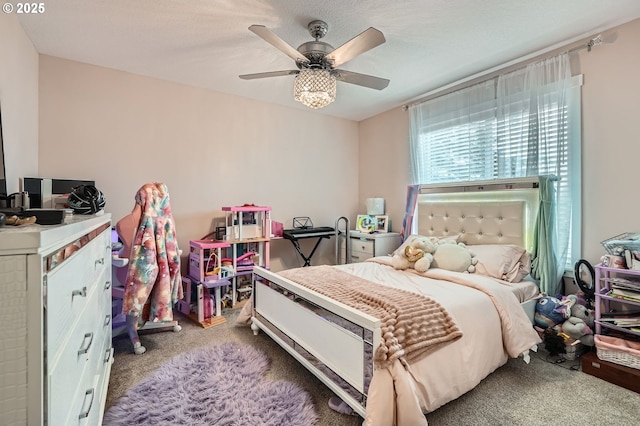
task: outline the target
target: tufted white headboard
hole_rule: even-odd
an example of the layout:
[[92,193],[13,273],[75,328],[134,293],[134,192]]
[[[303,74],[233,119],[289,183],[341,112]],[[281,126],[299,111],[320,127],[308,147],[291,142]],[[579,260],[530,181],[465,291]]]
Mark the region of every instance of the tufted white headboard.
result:
[[533,229],[538,206],[538,191],[536,182],[519,183],[518,188],[512,184],[496,184],[470,187],[461,185],[442,187],[423,185],[418,197],[413,229],[419,234],[429,236],[461,235],[460,241],[469,244],[517,244],[531,251],[533,247]]
[[432,236],[461,235],[460,241],[469,244],[515,244],[525,246],[525,205],[524,201],[506,202],[432,202],[424,201],[418,203],[418,231],[419,235]]

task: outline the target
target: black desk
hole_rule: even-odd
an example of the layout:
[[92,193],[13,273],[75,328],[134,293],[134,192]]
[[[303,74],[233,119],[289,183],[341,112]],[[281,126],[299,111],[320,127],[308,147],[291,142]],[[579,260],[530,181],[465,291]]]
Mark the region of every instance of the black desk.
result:
[[[310,266],[310,261],[318,246],[321,240],[335,235],[335,229],[331,227],[315,227],[311,228],[301,228],[287,229],[283,231],[283,238],[290,240],[298,252],[304,260],[304,266]],[[318,238],[311,252],[308,256],[305,256],[300,249],[299,240],[308,238]]]

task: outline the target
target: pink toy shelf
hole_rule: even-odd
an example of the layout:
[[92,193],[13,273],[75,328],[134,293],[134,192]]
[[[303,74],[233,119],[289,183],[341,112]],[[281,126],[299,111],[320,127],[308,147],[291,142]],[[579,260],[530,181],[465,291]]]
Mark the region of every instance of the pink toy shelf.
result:
[[222,250],[230,247],[229,242],[214,240],[190,240],[189,267],[189,276],[194,280],[200,282],[211,281],[215,281],[222,278],[227,278],[228,273],[222,268],[223,258]]
[[190,241],[188,277],[183,276],[182,280],[184,297],[175,304],[179,311],[205,328],[221,324],[226,321],[222,314],[222,299],[221,288],[232,286],[231,282],[234,272],[230,266],[225,267],[223,258],[224,252],[232,246],[225,241],[202,239]]

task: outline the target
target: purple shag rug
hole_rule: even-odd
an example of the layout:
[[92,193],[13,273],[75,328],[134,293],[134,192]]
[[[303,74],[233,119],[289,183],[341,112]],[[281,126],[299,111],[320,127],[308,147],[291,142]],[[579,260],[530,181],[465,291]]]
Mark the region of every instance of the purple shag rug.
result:
[[103,425],[137,425],[172,426],[176,425],[272,426],[308,426],[317,424],[317,416],[311,399],[305,391],[293,383],[282,381],[269,381],[263,378],[269,367],[269,360],[264,353],[250,346],[234,343],[224,343],[182,354],[170,360],[134,387],[130,389],[105,413]]

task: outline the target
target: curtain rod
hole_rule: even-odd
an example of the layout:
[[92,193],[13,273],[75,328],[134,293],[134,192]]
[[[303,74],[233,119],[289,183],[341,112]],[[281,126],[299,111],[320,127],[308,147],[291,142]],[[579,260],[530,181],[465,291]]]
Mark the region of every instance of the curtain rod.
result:
[[442,193],[465,192],[493,191],[519,189],[537,189],[539,186],[540,178],[536,176],[534,177],[512,178],[495,179],[493,180],[470,182],[438,183],[432,184],[423,184],[419,186],[419,194]]
[[601,33],[586,42],[582,41],[570,44],[541,53],[534,53],[511,61],[504,64],[475,74],[448,84],[440,88],[429,92],[425,95],[415,100],[402,105],[402,109],[406,111],[411,106],[416,105],[448,94],[472,85],[495,78],[500,75],[523,68],[529,64],[554,55],[564,52],[571,53],[585,49],[590,52],[593,47],[602,44],[603,41]]

